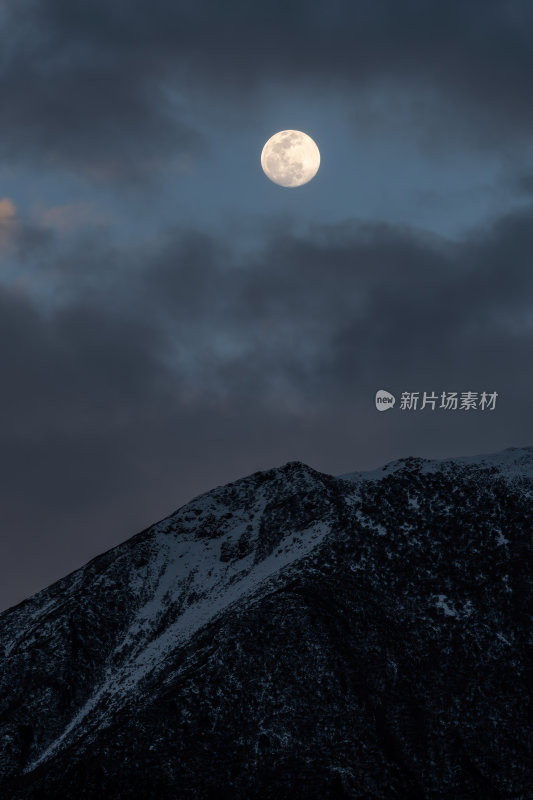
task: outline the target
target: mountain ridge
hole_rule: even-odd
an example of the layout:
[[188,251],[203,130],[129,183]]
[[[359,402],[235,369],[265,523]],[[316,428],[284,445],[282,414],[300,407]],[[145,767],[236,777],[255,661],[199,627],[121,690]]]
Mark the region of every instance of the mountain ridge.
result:
[[[517,724],[528,730],[526,687],[532,676],[526,655],[531,644],[531,499],[533,495],[533,448],[520,448],[464,460],[401,459],[379,470],[333,477],[294,461],[203,493],[168,516],[0,616],[0,648],[6,664],[0,684],[0,790],[8,797],[289,797],[475,797],[504,797],[526,791],[531,777],[527,740],[512,735]],[[499,729],[492,744],[485,737],[494,717]],[[495,742],[506,746],[506,767],[495,752]],[[457,656],[466,669],[462,678],[451,666]],[[437,718],[444,719],[447,738],[442,741]],[[234,705],[242,694],[247,708]],[[494,709],[485,700],[493,692]]]

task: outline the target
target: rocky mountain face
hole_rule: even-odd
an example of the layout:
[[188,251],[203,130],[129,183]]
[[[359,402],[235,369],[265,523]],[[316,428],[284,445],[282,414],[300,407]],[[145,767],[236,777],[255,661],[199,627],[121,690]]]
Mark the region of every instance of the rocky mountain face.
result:
[[0,796],[6,800],[44,799],[131,800],[336,798],[525,800],[533,797],[533,633],[533,567],[532,546],[533,448],[507,450],[492,456],[436,462],[407,458],[372,472],[333,477],[296,462],[253,475],[198,497],[170,516],[0,616]]

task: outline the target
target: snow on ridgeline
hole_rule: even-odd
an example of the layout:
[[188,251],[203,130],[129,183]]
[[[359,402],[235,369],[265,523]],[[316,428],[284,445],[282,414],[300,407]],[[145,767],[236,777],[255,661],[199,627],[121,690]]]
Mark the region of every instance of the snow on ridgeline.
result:
[[[162,667],[167,657],[203,627],[243,599],[253,602],[269,590],[269,580],[309,555],[322,541],[331,528],[327,521],[315,520],[305,529],[286,533],[274,549],[263,558],[256,558],[262,514],[272,495],[268,485],[254,492],[254,505],[235,502],[230,513],[224,499],[226,486],[196,498],[175,514],[151,527],[151,556],[148,568],[134,570],[129,577],[131,594],[146,597],[147,583],[149,587],[148,598],[135,612],[127,628],[108,658],[104,679],[57,737],[26,767],[25,772],[30,772],[88,729],[105,723],[125,698],[136,693],[142,680]],[[216,536],[203,536],[197,533],[204,523],[208,529],[216,523]],[[307,473],[300,484],[312,489],[314,482]],[[245,552],[239,555],[239,544],[249,542]],[[105,572],[98,580],[107,581]]]
[[[215,576],[209,566],[214,563],[209,557],[211,542],[201,551],[196,541],[187,554],[189,558],[184,564],[190,564],[196,558],[192,571],[194,585],[201,586],[202,576],[212,578],[211,591],[207,590],[178,617],[177,621],[151,640],[147,634],[156,625],[161,609],[157,597],[161,600],[166,594],[164,589],[175,568],[175,560],[169,561],[162,575],[161,587],[152,600],[143,607],[133,621],[123,641],[116,651],[117,655],[132,641],[138,641],[139,633],[145,641],[143,645],[138,644],[132,656],[128,657],[119,669],[108,668],[105,680],[74,717],[59,737],[23,771],[30,772],[54,754],[87,719],[95,711],[102,722],[109,718],[122,697],[130,695],[142,679],[160,666],[167,655],[182,644],[201,628],[244,597],[263,596],[256,592],[273,576],[310,553],[322,540],[330,528],[325,523],[316,523],[312,528],[287,538],[277,551],[255,565],[251,565],[252,555],[248,556],[242,564],[226,565],[226,569],[219,569]],[[175,581],[178,586],[179,580],[175,572]]]
[[354,482],[359,482],[365,480],[377,481],[406,467],[412,461],[420,462],[420,470],[423,474],[439,471],[449,466],[456,465],[465,467],[472,466],[477,466],[481,468],[496,468],[502,477],[511,480],[515,478],[533,478],[533,447],[510,447],[502,451],[494,453],[443,459],[428,459],[420,458],[412,459],[404,458],[392,461],[382,467],[372,470],[347,473],[337,476],[342,479]]

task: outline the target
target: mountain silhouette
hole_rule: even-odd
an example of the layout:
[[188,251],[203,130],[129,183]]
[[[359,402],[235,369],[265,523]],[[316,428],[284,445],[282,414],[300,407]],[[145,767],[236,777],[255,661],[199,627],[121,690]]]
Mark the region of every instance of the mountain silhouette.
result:
[[297,462],[246,477],[197,497],[171,515],[0,615],[0,797],[7,799],[170,800],[213,798],[290,800],[351,798],[397,800],[520,800],[533,797],[533,634],[532,532],[533,448],[513,448],[492,455],[434,461],[407,457],[377,470],[334,477]]

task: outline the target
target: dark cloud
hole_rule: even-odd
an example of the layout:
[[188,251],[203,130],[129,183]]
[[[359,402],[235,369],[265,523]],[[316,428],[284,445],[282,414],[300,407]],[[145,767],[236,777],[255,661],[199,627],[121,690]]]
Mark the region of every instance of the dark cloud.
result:
[[517,179],[514,188],[518,189],[522,194],[533,196],[533,174],[524,174]]
[[[252,471],[298,458],[331,473],[372,467],[391,458],[408,455],[447,456],[531,443],[532,379],[529,364],[533,331],[532,209],[528,208],[453,244],[396,226],[347,224],[276,234],[267,226],[254,252],[245,256],[235,244],[197,230],[176,230],[142,248],[119,248],[104,237],[89,249],[83,237],[72,239],[68,251],[60,238],[18,224],[13,252],[24,281],[5,284],[0,294],[1,439],[0,444],[0,498],[7,550],[2,561],[2,604],[14,602],[161,516],[199,492]],[[372,401],[377,388],[399,391],[499,391],[496,411],[468,414],[376,412]]]
[[361,125],[368,116],[366,89],[385,91],[388,115],[413,117],[423,123],[428,143],[465,135],[500,150],[533,135],[533,105],[529,96],[533,75],[533,9],[527,0],[430,3],[418,0],[398,4],[395,0],[302,2],[256,4],[237,0],[197,3],[169,0],[96,0],[86,5],[63,0],[9,0],[2,23],[0,151],[6,157],[33,158],[40,163],[78,169],[105,180],[147,176],[186,154],[198,155],[206,145],[196,127],[197,112],[224,98],[225,115],[242,105],[249,117],[263,96],[260,88],[285,91],[312,84],[314,96],[341,91],[344,105],[357,111]]
[[[114,182],[126,179],[143,179],[168,167],[168,159],[184,153],[195,155],[204,151],[205,142],[199,132],[176,114],[163,85],[167,67],[156,51],[151,54],[141,47],[138,51],[133,40],[123,39],[124,29],[113,34],[111,6],[106,9],[95,7],[93,14],[58,4],[25,0],[15,6],[3,27],[3,39],[7,42],[1,58],[0,82],[3,110],[0,121],[0,153],[7,158],[20,156],[50,168],[77,168],[95,180]],[[91,34],[97,32],[99,38],[93,39]]]

